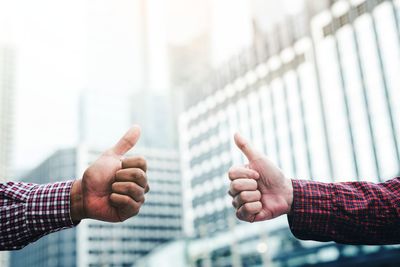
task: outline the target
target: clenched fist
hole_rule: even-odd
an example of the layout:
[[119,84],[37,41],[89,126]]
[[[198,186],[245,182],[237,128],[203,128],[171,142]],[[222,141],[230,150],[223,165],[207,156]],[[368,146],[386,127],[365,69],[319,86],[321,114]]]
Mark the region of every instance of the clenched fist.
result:
[[110,222],[118,222],[123,221],[137,214],[145,199],[144,195],[149,189],[147,182],[146,171],[146,160],[140,157],[135,157],[123,158],[123,155],[135,146],[140,136],[140,127],[134,126],[128,131],[114,147],[106,151],[85,171],[82,179],[74,182],[71,192],[71,216],[74,222],[78,222],[83,219],[87,218],[100,220]]
[[229,193],[233,198],[232,204],[236,209],[236,215],[241,220],[251,222],[271,219],[290,212],[290,210],[293,200],[293,188],[291,180],[287,178],[277,166],[264,155],[256,151],[238,134],[235,135],[235,143],[245,155],[249,161],[248,165],[233,167],[229,170],[229,177],[231,181]]

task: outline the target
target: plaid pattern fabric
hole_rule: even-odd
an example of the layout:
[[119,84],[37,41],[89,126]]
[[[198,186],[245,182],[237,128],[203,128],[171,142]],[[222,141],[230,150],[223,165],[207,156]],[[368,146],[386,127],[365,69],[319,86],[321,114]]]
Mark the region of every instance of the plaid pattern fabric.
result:
[[349,244],[367,244],[371,245],[388,244],[400,244],[400,177],[378,184],[363,182],[325,183],[302,180],[292,180],[294,191],[294,198],[291,212],[288,216],[289,225],[292,232],[297,238],[305,240],[330,241]]
[[73,223],[70,216],[70,190],[74,181],[69,181],[51,184],[41,185],[17,182],[19,183],[9,182],[0,184],[0,250],[10,250],[19,249],[47,234],[67,228],[72,227]]

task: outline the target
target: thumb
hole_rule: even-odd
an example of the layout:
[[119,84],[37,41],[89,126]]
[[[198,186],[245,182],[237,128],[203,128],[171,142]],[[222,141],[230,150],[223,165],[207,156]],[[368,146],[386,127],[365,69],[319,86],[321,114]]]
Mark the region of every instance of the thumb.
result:
[[238,133],[236,133],[234,137],[235,142],[237,146],[245,155],[249,161],[253,161],[258,159],[262,157],[262,155],[251,147],[251,145]]
[[125,154],[127,152],[133,147],[134,147],[138,140],[139,140],[140,134],[141,131],[139,126],[138,125],[134,125],[133,127],[128,130],[125,134],[116,144],[111,150],[116,154],[121,156]]

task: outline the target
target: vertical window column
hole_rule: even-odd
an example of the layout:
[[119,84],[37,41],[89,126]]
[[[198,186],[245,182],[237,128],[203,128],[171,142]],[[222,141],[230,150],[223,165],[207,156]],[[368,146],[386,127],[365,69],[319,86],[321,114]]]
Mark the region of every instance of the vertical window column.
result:
[[373,22],[370,14],[366,14],[354,20],[354,26],[357,37],[359,41],[360,58],[362,63],[366,85],[366,89],[371,110],[371,120],[373,125],[379,165],[381,169],[381,175],[387,178],[396,174],[398,170],[398,162],[392,125],[391,115],[388,108],[388,104],[385,91],[387,90],[384,78],[381,74],[385,71],[381,68],[380,59],[380,55],[379,48],[376,41]]
[[264,142],[262,134],[262,123],[260,105],[260,100],[259,96],[257,92],[254,92],[250,93],[247,99],[248,104],[249,108],[249,115],[250,127],[252,130],[252,142],[256,149],[261,152],[263,151],[263,146]]
[[292,154],[290,142],[289,126],[287,122],[287,114],[285,96],[284,92],[285,88],[283,82],[280,78],[275,78],[271,83],[272,93],[274,105],[273,104],[274,111],[274,115],[276,122],[276,135],[279,142],[279,152],[278,150],[281,165],[280,166],[285,172],[285,173],[291,177],[295,176],[294,175],[294,166],[292,160]]
[[349,108],[349,113],[350,125],[354,138],[354,152],[357,156],[359,173],[357,178],[363,180],[376,181],[379,173],[379,169],[373,139],[374,134],[370,120],[370,115],[368,102],[364,90],[365,84],[362,70],[362,66],[359,62],[358,58],[357,41],[354,37],[353,29],[350,25],[346,25],[337,31],[336,35],[338,48],[341,56],[341,66]]
[[276,130],[275,129],[275,125],[273,116],[274,116],[272,107],[271,88],[265,85],[260,88],[261,105],[262,121],[264,130],[264,134],[263,138],[265,139],[265,152],[275,163],[280,164],[278,154],[277,139],[275,134]]
[[[237,132],[239,128],[238,124],[237,105],[234,103],[229,103],[227,107],[227,116],[230,135],[233,136],[233,134]],[[242,160],[240,152],[237,149],[235,144],[234,143],[233,139],[231,139],[231,141],[230,152],[232,156],[232,164],[234,165],[238,165],[242,163],[241,159]]]
[[287,100],[288,110],[290,114],[290,130],[292,135],[293,145],[293,156],[296,162],[296,173],[295,171],[296,178],[310,179],[310,168],[308,160],[307,145],[304,128],[304,120],[301,99],[299,92],[300,91],[297,74],[295,71],[290,71],[284,75],[284,79],[286,84],[287,92],[286,96]]
[[304,123],[308,133],[308,147],[307,147],[310,157],[312,169],[309,170],[312,177],[311,178],[322,181],[330,181],[331,178],[330,165],[327,147],[329,145],[324,130],[324,126],[321,99],[319,96],[317,78],[313,64],[307,61],[298,67],[298,73],[301,90],[301,97],[304,109]]
[[332,155],[333,171],[333,177],[337,180],[348,180],[354,178],[356,173],[354,167],[354,161],[350,135],[348,126],[346,108],[343,98],[343,90],[341,82],[340,82],[342,78],[340,74],[335,41],[331,35],[319,41],[316,47],[318,62],[321,78],[321,85],[322,93],[326,110],[327,129],[329,133],[329,142]]
[[[399,73],[400,69],[400,41],[399,36],[400,34],[395,15],[393,11],[393,3],[389,2],[385,2],[376,7],[373,13],[381,54],[383,67],[387,83],[388,95],[388,99],[391,109],[390,111],[393,117],[393,122],[394,134],[398,148],[397,154],[400,150],[400,107],[399,103],[400,99],[400,77]],[[398,175],[400,172],[400,166],[398,166]]]

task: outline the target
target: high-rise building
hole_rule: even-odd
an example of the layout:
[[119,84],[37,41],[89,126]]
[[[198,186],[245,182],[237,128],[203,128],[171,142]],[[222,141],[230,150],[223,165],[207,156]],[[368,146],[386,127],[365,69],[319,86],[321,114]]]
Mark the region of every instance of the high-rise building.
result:
[[[145,156],[148,161],[148,174],[151,190],[146,196],[146,200],[139,215],[122,223],[114,224],[91,220],[84,220],[77,227],[48,235],[19,251],[11,252],[11,266],[86,266],[133,266],[136,260],[161,244],[181,237],[181,186],[178,153],[168,150],[142,149],[133,152]],[[73,179],[80,176],[90,163],[98,157],[100,151],[87,149],[84,145],[77,148],[62,150],[55,153],[27,175],[23,180],[36,183],[43,183],[54,182],[60,179]]]
[[[365,180],[379,182],[400,175],[399,141],[399,109],[395,102],[399,100],[400,79],[397,74],[400,67],[399,19],[400,5],[398,1],[376,1],[370,0],[348,1],[341,0],[334,3],[311,20],[309,34],[299,39],[293,31],[293,21],[288,20],[285,25],[280,25],[273,38],[268,38],[265,43],[267,55],[265,60],[232,68],[240,70],[231,77],[231,81],[216,88],[213,93],[204,98],[181,115],[179,124],[184,189],[185,221],[185,231],[189,236],[202,237],[210,243],[214,236],[224,235],[228,229],[241,229],[242,225],[234,217],[231,205],[231,198],[226,194],[228,187],[227,171],[231,165],[242,164],[245,160],[232,141],[234,132],[240,132],[251,140],[257,149],[265,153],[282,168],[289,177],[322,181]],[[241,245],[229,241],[228,251],[210,251],[210,246],[196,246],[201,259],[199,264],[222,261],[225,256],[233,265],[245,256],[234,254],[235,248]],[[278,260],[279,256],[271,254],[271,261]]]
[[400,158],[400,109],[396,103],[400,96],[400,78],[397,74],[400,67],[400,53],[399,10],[392,1],[372,1],[337,1],[330,10],[322,13],[313,20],[312,28],[318,69],[321,83],[322,99],[327,125],[327,139],[330,149],[332,168],[332,176],[343,179],[350,177],[356,177],[363,180],[384,180],[389,177],[398,174]]

